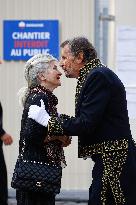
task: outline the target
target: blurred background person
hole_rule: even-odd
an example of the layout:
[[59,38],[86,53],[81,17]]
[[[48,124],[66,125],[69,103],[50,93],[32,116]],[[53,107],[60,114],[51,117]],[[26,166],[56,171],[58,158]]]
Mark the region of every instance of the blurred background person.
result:
[[[4,157],[3,148],[3,142],[6,145],[11,145],[13,141],[12,137],[8,134],[7,134],[3,128],[3,111],[1,103],[0,104],[0,205],[8,205],[8,196],[7,179],[7,171]],[[2,64],[2,62],[0,59],[0,64]]]

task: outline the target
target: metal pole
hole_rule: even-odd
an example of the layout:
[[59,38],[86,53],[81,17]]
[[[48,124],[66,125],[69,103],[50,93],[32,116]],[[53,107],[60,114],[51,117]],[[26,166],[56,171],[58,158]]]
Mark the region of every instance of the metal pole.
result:
[[113,20],[109,22],[108,31],[109,32],[108,37],[109,35],[108,40],[108,52],[110,55],[108,57],[108,66],[112,69],[114,70],[115,68],[115,55],[116,43],[115,39],[116,41],[116,35],[115,26],[116,22],[115,19],[116,21],[115,12],[115,0],[110,0],[109,9],[109,14],[114,18],[112,18]]
[[[102,48],[103,62],[105,64],[107,64],[108,54],[108,21],[107,20],[103,20],[102,23],[102,25],[103,29],[102,27],[103,35],[103,44]],[[108,16],[108,8],[103,8],[103,15],[104,17]]]
[[[109,58],[110,57],[110,60],[113,53],[112,49],[113,43],[111,42],[115,42],[113,40],[113,34],[114,36],[113,29],[111,29],[111,24],[112,22],[112,26],[115,20],[115,16],[107,13],[109,12],[108,7],[105,8],[103,8],[103,12],[100,16],[100,20],[102,23],[102,59],[104,64],[109,64]],[[107,53],[110,53],[110,56],[107,55],[109,54]],[[109,29],[110,27],[110,31]]]
[[95,10],[94,14],[94,18],[95,24],[94,23],[95,27],[94,29],[95,31],[94,40],[94,44],[99,58],[100,56],[100,22],[99,18],[100,14],[100,9],[99,0],[95,0],[94,3]]

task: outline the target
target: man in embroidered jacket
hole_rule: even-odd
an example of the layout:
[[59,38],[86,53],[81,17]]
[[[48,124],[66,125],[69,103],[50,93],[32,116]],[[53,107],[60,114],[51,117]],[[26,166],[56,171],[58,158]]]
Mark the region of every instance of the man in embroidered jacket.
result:
[[29,117],[35,120],[44,126],[48,126],[48,131],[50,135],[63,135],[78,136],[78,151],[79,157],[91,157],[95,163],[92,174],[93,179],[92,184],[89,190],[89,198],[88,205],[124,205],[132,205],[136,204],[136,149],[131,134],[128,115],[127,107],[126,94],[124,86],[121,81],[114,72],[101,63],[99,59],[97,59],[97,54],[91,43],[85,37],[80,37],[65,41],[61,45],[61,57],[60,64],[65,73],[66,77],[74,78],[78,78],[75,100],[75,117],[71,117],[61,114],[58,118],[50,117],[43,107],[39,107],[35,105],[31,105],[29,113]]

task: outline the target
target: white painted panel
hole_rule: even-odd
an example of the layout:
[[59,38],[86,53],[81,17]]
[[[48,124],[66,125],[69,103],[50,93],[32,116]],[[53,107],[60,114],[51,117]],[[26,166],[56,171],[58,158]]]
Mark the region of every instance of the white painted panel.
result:
[[135,10],[136,6],[136,2],[135,0],[131,0],[131,2],[128,0],[116,0],[116,6],[115,10],[116,16],[116,28],[117,32],[116,39],[116,51],[115,49],[116,59],[115,63],[117,66],[116,71],[117,71],[120,77],[124,83],[126,87],[127,95],[128,106],[128,110],[130,118],[130,125],[133,138],[136,140],[136,76],[135,72],[136,64],[135,58],[136,36],[135,37],[136,31],[136,15]]

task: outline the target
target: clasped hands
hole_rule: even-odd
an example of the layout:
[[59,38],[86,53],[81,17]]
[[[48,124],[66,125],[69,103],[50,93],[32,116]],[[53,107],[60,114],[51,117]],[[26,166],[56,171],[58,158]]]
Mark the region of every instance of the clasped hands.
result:
[[62,145],[62,147],[66,147],[70,145],[71,143],[71,139],[73,139],[69,136],[63,135],[65,136],[47,136],[44,141],[44,143],[47,143],[51,141],[57,140],[61,141]]
[[[30,106],[28,114],[28,118],[30,118],[34,120],[40,124],[46,127],[47,127],[49,119],[51,118],[45,109],[45,106],[43,101],[41,98],[40,103],[41,101],[41,106],[33,105]],[[66,136],[48,136],[46,137],[44,142],[47,143],[50,141],[57,140],[61,141],[62,142],[62,146],[65,147],[69,145],[70,143],[71,145],[71,137],[69,136],[64,135]]]

